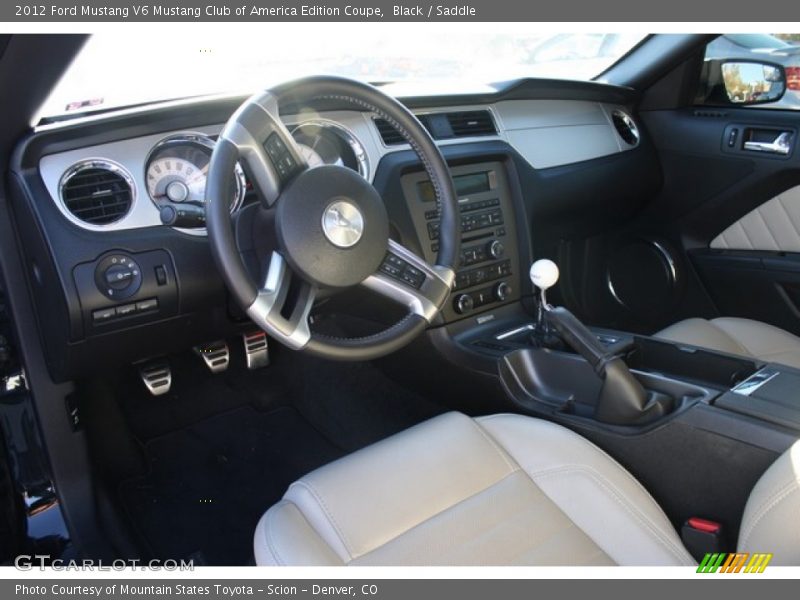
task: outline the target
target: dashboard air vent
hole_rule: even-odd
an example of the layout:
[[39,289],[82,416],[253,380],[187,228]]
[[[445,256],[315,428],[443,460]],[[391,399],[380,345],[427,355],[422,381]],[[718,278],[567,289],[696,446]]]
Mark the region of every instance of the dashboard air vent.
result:
[[496,135],[497,132],[491,114],[486,110],[477,110],[475,111],[467,111],[447,113],[446,117],[450,125],[454,137],[470,137]]
[[[435,140],[454,139],[454,138],[496,135],[497,131],[491,113],[487,110],[464,111],[420,114],[416,115],[419,120]],[[382,140],[386,146],[399,145],[407,142],[402,135],[390,124],[384,119],[376,118],[375,123]]]
[[620,137],[630,146],[635,146],[639,143],[640,135],[638,128],[632,118],[626,113],[620,110],[614,110],[612,114],[612,121]]
[[134,198],[134,187],[132,177],[116,164],[102,160],[92,160],[79,163],[70,168],[62,177],[59,188],[61,200],[67,211],[80,221],[93,225],[106,225],[119,220],[129,212]]
[[375,123],[379,133],[385,145],[389,146],[402,144],[407,142],[406,141],[403,136],[387,121],[380,118],[376,118]]

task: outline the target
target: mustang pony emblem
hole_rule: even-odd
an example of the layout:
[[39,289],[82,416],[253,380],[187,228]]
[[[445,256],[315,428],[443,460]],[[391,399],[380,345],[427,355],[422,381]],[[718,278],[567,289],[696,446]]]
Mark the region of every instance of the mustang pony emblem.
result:
[[327,239],[334,245],[341,248],[349,248],[356,244],[362,237],[364,230],[364,217],[355,205],[345,200],[337,200],[329,205],[324,211],[322,219],[322,228]]

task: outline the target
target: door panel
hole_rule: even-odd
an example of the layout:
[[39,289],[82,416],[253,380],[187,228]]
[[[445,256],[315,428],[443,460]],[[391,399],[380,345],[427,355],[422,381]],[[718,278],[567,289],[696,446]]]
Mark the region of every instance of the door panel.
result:
[[761,205],[731,225],[711,242],[711,248],[716,249],[795,252],[800,254],[800,186],[796,186]]
[[720,314],[726,316],[749,318],[770,323],[800,336],[800,254],[746,250],[696,250],[691,253],[693,261]]
[[[667,205],[682,207],[682,214],[674,214],[670,225],[697,276],[697,280],[715,307],[715,315],[695,313],[692,302],[684,302],[676,316],[735,316],[760,320],[800,334],[800,157],[795,138],[789,155],[783,158],[746,148],[747,131],[795,131],[800,115],[789,111],[772,111],[749,108],[721,112],[712,117],[697,116],[696,111],[662,111],[644,118],[653,128],[657,146],[662,145],[666,184],[657,202],[664,214]],[[682,187],[675,179],[682,180],[685,190],[698,180],[698,186],[681,199],[673,193]],[[713,121],[715,125],[690,126],[692,120]],[[740,131],[738,137],[731,143],[732,129]],[[715,181],[714,189],[701,182]]]
[[[658,153],[664,182],[660,191],[633,221],[626,226],[591,239],[569,241],[569,258],[580,266],[569,265],[572,280],[578,278],[583,301],[574,304],[590,322],[650,333],[681,319],[692,317],[742,316],[761,320],[800,334],[800,246],[800,205],[800,151],[795,145],[787,157],[778,157],[744,149],[744,131],[798,131],[800,113],[752,108],[709,109],[684,108],[640,111],[638,117]],[[731,228],[741,220],[752,238],[750,245],[742,245]],[[763,217],[774,230],[769,234],[751,234],[759,226],[751,223]],[[665,256],[666,271],[656,260],[644,260],[657,252],[644,252],[647,243]],[[732,126],[740,130],[732,148],[728,145]],[[785,210],[790,216],[782,216],[778,225],[778,210]],[[764,206],[779,197],[775,205]],[[663,271],[668,276],[654,278]]]

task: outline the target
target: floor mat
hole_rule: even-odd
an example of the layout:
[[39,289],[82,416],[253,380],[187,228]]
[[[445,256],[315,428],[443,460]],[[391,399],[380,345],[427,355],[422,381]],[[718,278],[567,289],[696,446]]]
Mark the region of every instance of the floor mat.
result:
[[120,486],[120,495],[131,520],[155,558],[184,558],[197,555],[210,565],[246,565],[252,560],[252,538],[256,523],[265,510],[282,496],[289,484],[304,474],[343,455],[343,451],[328,441],[294,409],[287,407],[263,413],[247,406],[199,422],[178,431],[150,440],[145,447],[152,468],[148,476],[123,482]]

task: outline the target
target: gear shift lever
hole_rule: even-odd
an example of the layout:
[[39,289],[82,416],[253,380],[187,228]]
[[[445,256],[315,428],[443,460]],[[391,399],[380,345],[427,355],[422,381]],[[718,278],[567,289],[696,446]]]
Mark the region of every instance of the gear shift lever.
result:
[[531,336],[531,340],[535,346],[552,348],[560,346],[560,340],[552,334],[545,315],[548,306],[546,292],[557,283],[560,273],[556,263],[548,259],[539,259],[532,264],[529,273],[530,278],[533,284],[539,291],[539,296],[536,320]]
[[534,262],[531,267],[529,272],[530,278],[534,286],[540,290],[541,305],[546,305],[546,291],[557,283],[560,275],[559,269],[554,261],[547,259],[541,259]]
[[531,281],[540,291],[539,307],[533,337],[534,345],[552,347],[548,339],[551,325],[565,343],[586,359],[604,382],[595,409],[595,417],[600,421],[616,424],[630,424],[646,422],[664,414],[671,404],[671,399],[661,394],[648,393],[641,384],[632,374],[622,359],[604,346],[588,328],[565,307],[551,307],[546,300],[546,291],[558,281],[559,269],[553,261],[544,259],[534,262],[530,270]]

